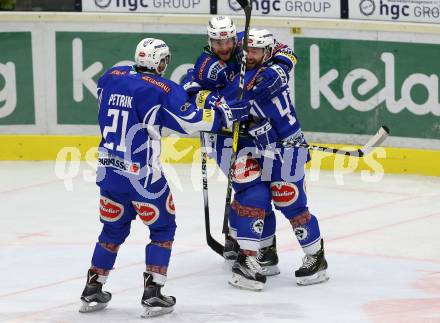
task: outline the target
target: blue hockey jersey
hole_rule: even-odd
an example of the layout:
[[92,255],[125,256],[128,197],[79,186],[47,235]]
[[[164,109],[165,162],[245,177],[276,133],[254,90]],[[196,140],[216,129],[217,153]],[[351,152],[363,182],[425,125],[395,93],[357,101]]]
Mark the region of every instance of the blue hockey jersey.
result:
[[134,189],[134,186],[145,187],[157,181],[163,177],[159,161],[161,146],[162,129],[166,127],[179,133],[188,134],[198,131],[217,131],[222,125],[220,112],[209,109],[201,109],[188,101],[188,96],[181,86],[158,75],[136,72],[132,66],[112,67],[98,81],[99,124],[102,136],[99,149],[97,183],[100,187],[115,191],[124,192]]

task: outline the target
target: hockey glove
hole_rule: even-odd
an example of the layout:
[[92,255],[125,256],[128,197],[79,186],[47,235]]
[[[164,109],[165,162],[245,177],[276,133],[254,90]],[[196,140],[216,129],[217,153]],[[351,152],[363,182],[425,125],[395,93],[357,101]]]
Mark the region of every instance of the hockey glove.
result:
[[272,58],[273,63],[278,65],[282,67],[286,74],[289,74],[290,72],[296,64],[297,62],[297,57],[293,50],[286,46],[286,47],[282,48],[275,53]]
[[202,89],[200,84],[197,82],[195,82],[194,74],[194,70],[195,69],[191,68],[187,70],[187,72],[186,76],[182,79],[181,84],[186,92],[189,94],[192,94],[197,92],[201,90]]
[[234,122],[247,120],[248,116],[250,105],[247,101],[237,100],[232,100],[227,103],[223,100],[218,101],[216,105],[217,109],[219,110],[221,114],[223,119],[223,123],[226,128],[230,128]]
[[268,145],[275,144],[278,138],[276,131],[272,127],[268,120],[263,120],[259,124],[249,127],[248,133],[253,137],[253,141],[260,151],[264,151]]
[[253,94],[254,98],[257,103],[264,103],[273,98],[277,94],[283,91],[287,88],[287,77],[285,72],[280,66],[274,65],[269,68],[264,69],[257,77],[256,84],[253,88]]

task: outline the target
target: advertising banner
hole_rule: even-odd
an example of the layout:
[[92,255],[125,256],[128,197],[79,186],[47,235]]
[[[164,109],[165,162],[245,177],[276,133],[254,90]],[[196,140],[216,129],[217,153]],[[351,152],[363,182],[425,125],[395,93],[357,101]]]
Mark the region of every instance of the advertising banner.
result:
[[373,134],[383,123],[391,128],[393,136],[440,139],[440,103],[439,92],[440,62],[439,57],[440,45],[396,42],[311,38],[295,38],[295,51],[301,59],[295,68],[295,92],[296,108],[301,117],[303,130],[332,133]]
[[158,13],[195,14],[210,14],[210,0],[82,0],[82,12],[112,12],[135,13]]
[[[146,35],[142,33],[66,32],[56,32],[56,38],[57,108],[58,124],[97,124],[97,114],[96,91],[98,78],[109,68],[115,65],[132,65],[135,46]],[[163,39],[171,49],[171,62],[167,69],[165,76],[177,81],[185,74],[190,65],[194,63],[206,44],[206,36],[198,34],[159,34],[149,33],[148,37]]]
[[35,120],[35,116],[33,74],[32,55],[31,32],[0,32],[0,125],[21,125],[34,124]]
[[349,18],[359,19],[380,20],[410,22],[435,23],[440,23],[440,0],[349,0]]
[[[265,16],[304,17],[327,18],[340,18],[340,0],[249,0],[252,7],[252,15],[259,16]],[[236,0],[224,0],[222,1],[218,1],[218,13],[228,15],[239,15],[243,13],[243,11]]]

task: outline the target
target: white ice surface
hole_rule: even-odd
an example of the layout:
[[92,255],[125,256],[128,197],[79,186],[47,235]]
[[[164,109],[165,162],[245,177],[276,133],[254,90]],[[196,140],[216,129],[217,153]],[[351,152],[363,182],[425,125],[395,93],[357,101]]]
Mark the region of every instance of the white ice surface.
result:
[[[281,275],[269,278],[263,292],[252,292],[235,289],[227,284],[230,273],[228,265],[205,244],[202,195],[200,188],[200,164],[192,167],[184,165],[166,166],[176,205],[178,226],[167,282],[163,292],[178,297],[174,313],[153,320],[157,322],[265,322],[440,322],[440,178],[388,175],[376,183],[363,182],[359,173],[342,176],[344,185],[338,185],[334,173],[322,172],[307,183],[310,210],[319,218],[322,235],[325,240],[330,280],[323,284],[304,287],[295,286],[292,273],[301,263],[302,253],[288,223],[281,214],[277,214],[277,235]],[[76,176],[65,181],[55,175],[54,162],[0,162],[0,322],[140,322],[144,247],[148,239],[148,230],[140,220],[133,222],[131,235],[120,250],[118,258],[105,289],[113,292],[113,298],[108,308],[100,313],[78,314],[79,298],[85,282],[85,276],[100,228],[98,217],[98,190],[89,175],[91,168],[83,163],[78,170],[69,168]],[[221,228],[226,182],[216,171],[209,181],[212,232],[222,243]],[[58,168],[58,174],[70,170]]]

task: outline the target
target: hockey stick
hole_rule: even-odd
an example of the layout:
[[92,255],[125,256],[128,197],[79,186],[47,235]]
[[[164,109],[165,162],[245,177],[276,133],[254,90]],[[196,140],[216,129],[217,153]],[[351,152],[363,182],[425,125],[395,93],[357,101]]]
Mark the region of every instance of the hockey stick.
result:
[[214,239],[211,234],[210,227],[209,205],[208,196],[208,189],[207,166],[207,160],[208,158],[206,149],[204,143],[203,138],[203,134],[201,131],[200,135],[201,145],[201,158],[202,176],[202,180],[204,203],[205,225],[206,238],[208,246],[218,254],[223,256],[224,246]]
[[[389,128],[386,126],[381,126],[374,136],[370,138],[370,140],[360,148],[356,150],[345,150],[337,148],[303,144],[292,145],[291,148],[306,148],[310,150],[314,150],[349,156],[360,157],[366,156],[382,143],[383,143],[388,136],[390,132]],[[208,246],[217,253],[222,256],[224,247],[212,237],[210,230],[209,215],[208,192],[207,167],[207,152],[202,144],[202,166],[203,188],[205,212],[205,221],[206,235]],[[228,219],[225,214],[226,226],[227,226]],[[243,136],[247,138],[252,138],[249,136]],[[201,134],[201,139],[203,144],[202,136]],[[225,220],[224,225],[225,227]]]
[[[233,134],[232,151],[229,168],[227,190],[225,202],[225,206],[223,224],[223,228],[222,232],[226,237],[229,231],[228,224],[228,220],[230,211],[232,190],[232,182],[234,174],[234,165],[236,160],[239,134],[240,122],[235,122],[233,125]],[[248,44],[248,38],[250,26],[251,12],[251,8],[248,0],[237,0],[237,1],[245,12],[245,26],[242,49],[243,56],[242,57],[240,72],[239,77],[239,85],[237,99],[241,100],[243,96],[244,83],[244,79],[246,68],[246,63]]]
[[302,144],[293,145],[292,147],[297,148],[306,148],[310,150],[314,150],[332,153],[335,154],[340,154],[348,156],[361,157],[369,154],[373,149],[381,144],[388,136],[390,132],[388,126],[381,126],[375,135],[364,145],[360,148],[356,150],[345,150],[337,148],[330,147],[326,147],[314,145]]

